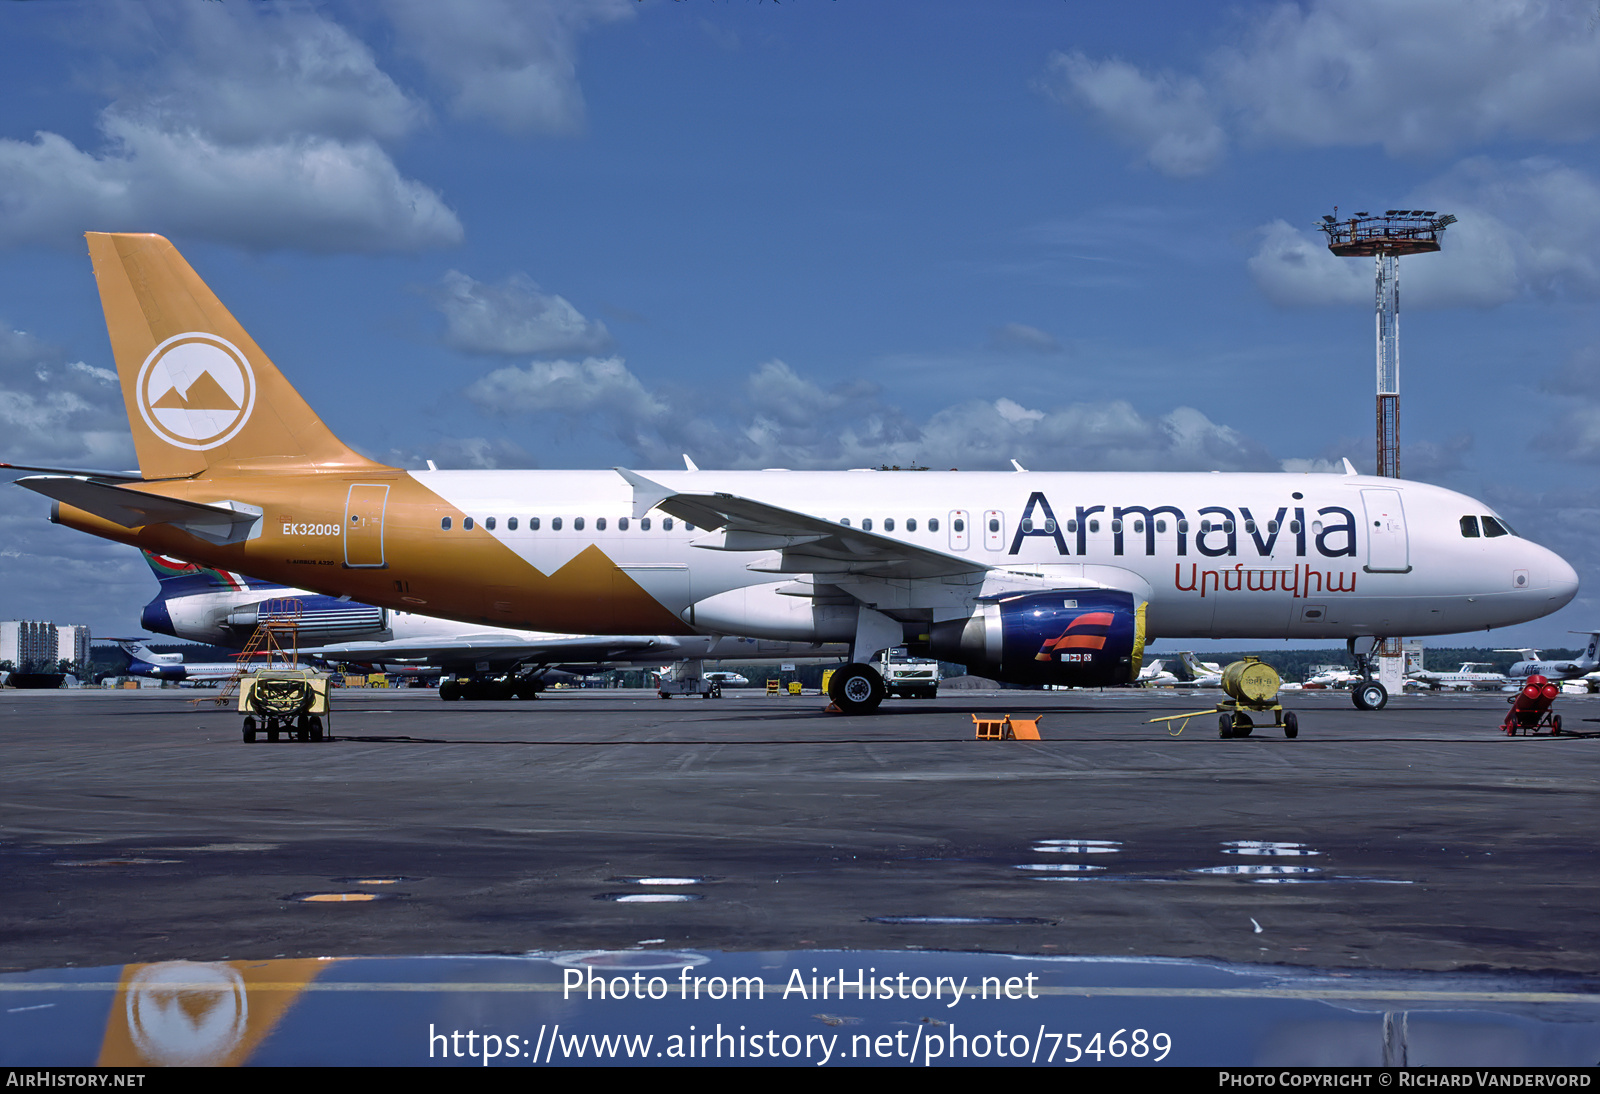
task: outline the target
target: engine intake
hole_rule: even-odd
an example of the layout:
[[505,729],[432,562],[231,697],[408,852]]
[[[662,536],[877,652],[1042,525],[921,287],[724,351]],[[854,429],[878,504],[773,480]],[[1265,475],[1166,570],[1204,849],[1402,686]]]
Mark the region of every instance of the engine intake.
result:
[[1129,592],[1099,589],[1075,590],[1065,589],[984,598],[970,619],[936,624],[930,635],[930,649],[938,658],[956,661],[977,672],[1007,683],[1052,684],[1088,687],[1126,684],[1137,678],[1143,654],[1145,604]]

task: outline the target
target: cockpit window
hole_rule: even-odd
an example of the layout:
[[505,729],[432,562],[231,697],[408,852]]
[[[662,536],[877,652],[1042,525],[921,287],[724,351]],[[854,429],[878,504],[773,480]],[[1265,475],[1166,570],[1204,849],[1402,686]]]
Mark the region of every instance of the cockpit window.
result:
[[1480,535],[1477,517],[1469,515],[1460,518],[1460,528],[1462,536],[1468,538],[1478,538]]
[[1498,520],[1491,516],[1485,515],[1481,518],[1485,536],[1492,538],[1512,534],[1509,528],[1505,526]]

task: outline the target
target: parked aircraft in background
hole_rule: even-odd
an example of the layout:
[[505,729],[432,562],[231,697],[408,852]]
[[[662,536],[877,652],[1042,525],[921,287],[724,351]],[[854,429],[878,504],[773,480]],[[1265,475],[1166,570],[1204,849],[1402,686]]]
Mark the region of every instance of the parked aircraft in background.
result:
[[1200,661],[1193,652],[1183,652],[1178,655],[1188,674],[1188,684],[1197,687],[1221,687],[1223,667],[1219,664]]
[[[441,698],[533,698],[551,672],[590,673],[611,667],[681,661],[842,657],[848,650],[843,644],[821,644],[720,636],[670,635],[615,636],[565,635],[501,628],[472,627],[440,618],[387,609],[261,580],[145,551],[145,558],[160,583],[159,594],[144,607],[140,624],[147,630],[214,645],[242,647],[260,622],[295,622],[299,652],[324,661],[378,666],[415,673],[420,666],[436,667],[442,676]],[[159,671],[165,662],[156,661],[153,671],[131,673],[166,679],[196,679],[195,672]]]
[[[833,675],[829,693],[846,712],[875,710],[886,691],[872,656],[900,644],[1004,682],[1094,686],[1136,680],[1148,637],[1345,638],[1361,662],[1383,634],[1427,635],[1505,626],[1545,616],[1570,602],[1579,587],[1573,568],[1551,552],[1517,536],[1480,501],[1432,485],[1348,474],[1252,474],[606,471],[408,471],[363,458],[336,438],[167,240],[153,235],[89,233],[88,241],[138,455],[141,473],[50,471],[18,482],[54,500],[53,520],[102,537],[394,611],[425,611],[474,625],[649,636],[747,635],[776,640],[850,643],[852,660]],[[1353,696],[1365,708],[1387,701],[1383,686],[1366,678]],[[1504,534],[1480,535],[1480,518]]]
[[1541,658],[1539,650],[1530,648],[1498,651],[1519,653],[1525,656],[1509,668],[1506,675],[1515,681],[1532,675],[1541,675],[1553,681],[1569,680],[1590,675],[1600,669],[1600,631],[1574,631],[1570,633],[1587,635],[1589,640],[1584,650],[1578,657],[1568,660],[1546,660]]
[[[129,665],[120,675],[147,677],[160,680],[203,685],[224,683],[239,672],[239,661],[213,662],[185,662],[182,653],[158,653],[151,650],[142,638],[108,639],[116,644],[129,656]],[[293,667],[289,662],[275,658],[270,664],[266,658],[252,659],[251,667],[281,669]]]
[[1408,679],[1417,681],[1435,690],[1447,689],[1456,690],[1497,690],[1508,683],[1508,677],[1504,674],[1492,671],[1492,662],[1463,662],[1457,672],[1433,672],[1426,670],[1415,670],[1406,674]]

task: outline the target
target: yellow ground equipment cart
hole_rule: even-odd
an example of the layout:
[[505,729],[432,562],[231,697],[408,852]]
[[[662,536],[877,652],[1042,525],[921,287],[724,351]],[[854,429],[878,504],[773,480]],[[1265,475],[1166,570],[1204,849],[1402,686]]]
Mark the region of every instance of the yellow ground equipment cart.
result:
[[1281,680],[1273,668],[1254,656],[1227,665],[1222,674],[1222,687],[1228,698],[1210,709],[1152,719],[1152,723],[1183,719],[1185,726],[1190,718],[1215,712],[1219,715],[1219,736],[1224,739],[1249,737],[1254,727],[1249,713],[1273,713],[1272,727],[1283,729],[1286,738],[1295,739],[1298,734],[1298,720],[1295,712],[1285,712],[1278,699]]
[[239,693],[239,711],[244,714],[242,735],[245,742],[254,742],[258,732],[265,732],[268,741],[278,741],[281,733],[294,740],[317,741],[325,739],[331,719],[330,702],[330,675],[309,670],[259,670],[243,677]]

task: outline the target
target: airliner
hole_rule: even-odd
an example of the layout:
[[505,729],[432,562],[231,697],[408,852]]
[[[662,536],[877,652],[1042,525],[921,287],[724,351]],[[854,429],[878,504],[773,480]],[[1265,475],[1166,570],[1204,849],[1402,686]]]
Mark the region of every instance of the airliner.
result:
[[1435,690],[1447,689],[1460,690],[1496,690],[1508,683],[1508,676],[1492,670],[1492,662],[1463,662],[1457,672],[1435,672],[1419,669],[1406,674],[1407,679],[1415,680]]
[[[52,498],[54,521],[111,540],[397,611],[421,611],[477,625],[582,633],[750,636],[851,645],[851,661],[833,674],[829,696],[847,714],[876,710],[886,693],[872,656],[898,645],[1009,683],[1096,686],[1132,683],[1151,638],[1345,639],[1361,665],[1381,636],[1446,634],[1522,623],[1554,612],[1577,595],[1578,576],[1558,555],[1517,535],[1486,503],[1433,485],[1346,473],[1068,473],[1034,472],[607,470],[574,471],[404,470],[365,458],[338,440],[171,244],[159,235],[91,233],[86,236],[139,460],[138,473],[34,467],[18,484]],[[1382,707],[1388,695],[1371,677],[1352,693],[1358,707]]]
[[1528,648],[1497,651],[1519,653],[1525,655],[1509,668],[1506,675],[1515,681],[1533,675],[1540,675],[1552,680],[1560,681],[1581,678],[1600,670],[1600,631],[1573,631],[1572,633],[1587,635],[1589,640],[1583,652],[1576,658],[1558,661],[1542,659],[1539,650]]
[[[849,653],[846,645],[763,640],[740,636],[660,635],[573,635],[466,625],[432,616],[392,610],[299,589],[148,552],[143,555],[159,583],[159,593],[144,607],[140,621],[145,630],[215,645],[242,647],[261,622],[293,622],[299,653],[321,661],[378,665],[413,672],[423,665],[441,669],[441,699],[531,699],[545,688],[546,676],[628,664],[660,665],[665,658],[680,662],[674,670],[680,678],[731,677],[741,683],[749,682],[735,673],[704,673],[704,660],[780,660],[837,658]],[[125,647],[136,661],[129,673],[165,679],[225,679],[233,675],[233,665],[207,666],[209,673],[181,664],[181,655],[161,655]]]

